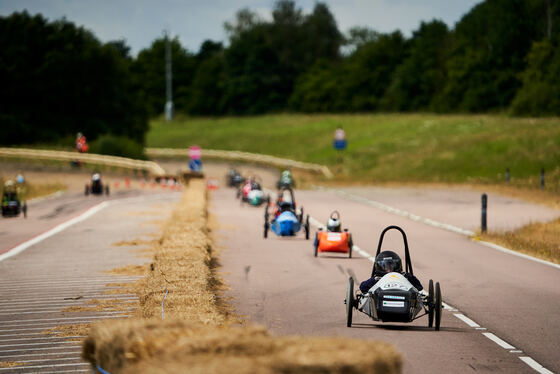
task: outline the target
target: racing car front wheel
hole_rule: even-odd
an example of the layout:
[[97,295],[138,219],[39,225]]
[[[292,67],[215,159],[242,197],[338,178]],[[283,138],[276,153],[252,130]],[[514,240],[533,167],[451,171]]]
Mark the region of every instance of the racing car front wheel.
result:
[[351,327],[352,323],[352,319],[353,307],[355,303],[354,298],[354,281],[352,277],[351,276],[348,280],[347,292],[346,296],[345,305],[346,303],[347,323],[347,327]]
[[27,205],[25,202],[22,207],[22,210],[24,218],[27,218]]
[[439,282],[436,282],[435,289],[435,330],[438,331],[440,330],[440,326],[442,311],[442,298],[440,286]]
[[264,238],[267,238],[268,234],[269,225],[268,222],[265,222],[264,229]]
[[305,239],[308,240],[309,240],[310,225],[309,224],[309,215],[307,215],[306,218],[305,227],[304,225],[305,233]]
[[428,296],[428,316],[429,328],[433,327],[434,313],[435,300],[434,299],[434,289],[433,280],[429,279]]
[[89,191],[89,186],[87,185],[86,184],[84,192],[85,196],[89,195],[90,189]]

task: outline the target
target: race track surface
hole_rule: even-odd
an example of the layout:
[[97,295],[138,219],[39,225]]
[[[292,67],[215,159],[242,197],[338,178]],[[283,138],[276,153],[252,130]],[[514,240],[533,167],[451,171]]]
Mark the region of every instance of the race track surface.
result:
[[[222,248],[221,262],[236,311],[247,320],[265,325],[277,334],[332,335],[387,341],[395,345],[403,354],[405,360],[404,373],[470,373],[474,372],[535,373],[533,369],[519,358],[528,356],[551,371],[560,372],[560,319],[557,314],[560,309],[560,269],[497,251],[471,241],[468,237],[404,218],[349,199],[331,191],[296,191],[296,200],[311,216],[324,223],[333,209],[341,213],[343,226],[352,232],[355,244],[374,256],[381,231],[388,225],[400,225],[407,233],[415,273],[426,287],[430,278],[441,283],[444,302],[458,310],[444,310],[440,332],[428,328],[427,316],[409,324],[375,322],[355,310],[353,328],[346,328],[344,300],[348,276],[353,275],[359,281],[366,279],[372,271],[372,262],[356,253],[351,260],[339,254],[313,256],[312,239],[305,241],[301,232],[296,238],[280,238],[271,232],[268,239],[263,238],[264,208],[242,207],[231,189],[222,189],[212,193],[211,210],[220,224],[214,233],[217,244]],[[509,213],[511,225],[518,225],[524,221],[525,203],[518,206],[510,199],[502,199],[505,211]],[[384,249],[395,250],[404,258],[400,234],[394,230],[386,235]],[[445,222],[447,211],[457,218],[446,223],[461,224],[456,207],[448,203],[448,209],[441,209],[436,217]],[[499,345],[484,334],[490,333],[500,338]],[[472,320],[472,327],[462,320],[462,315]],[[461,202],[465,199],[456,193],[454,200]],[[414,210],[414,203],[402,207]],[[367,197],[368,191],[357,191]],[[497,213],[499,204],[494,205]]]
[[[155,238],[149,234],[160,231],[157,222],[164,222],[181,194],[177,192],[144,192],[136,190],[124,190],[109,196],[86,196],[76,193],[68,193],[49,199],[32,202],[29,206],[28,218],[13,218],[0,220],[0,252],[6,253],[12,247],[75,217],[104,201],[104,207],[92,216],[30,247],[18,254],[0,261],[0,373],[66,373],[91,372],[89,365],[80,360],[82,335],[70,340],[45,331],[57,326],[66,326],[77,323],[88,323],[110,318],[126,318],[122,311],[63,311],[67,308],[87,306],[92,300],[118,299],[124,302],[136,302],[136,294],[123,293],[116,284],[134,281],[139,276],[112,274],[107,271],[118,267],[146,263],[150,258],[140,256],[138,251],[147,247],[115,246],[116,242],[129,241],[140,238],[147,241]],[[6,367],[7,362],[18,363],[24,366]],[[111,289],[119,293],[107,294]]]

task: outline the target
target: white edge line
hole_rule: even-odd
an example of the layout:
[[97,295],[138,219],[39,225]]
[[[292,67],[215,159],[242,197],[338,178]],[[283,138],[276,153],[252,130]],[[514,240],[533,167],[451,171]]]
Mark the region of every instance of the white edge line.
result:
[[[357,202],[361,202],[387,212],[411,219],[411,220],[423,223],[431,226],[460,234],[466,236],[471,237],[476,236],[474,232],[467,230],[448,224],[438,222],[428,218],[422,217],[406,211],[386,205],[377,201],[373,200],[341,190],[335,189],[327,189],[320,187],[315,188],[322,191],[332,191],[337,194]],[[556,268],[560,270],[560,264],[558,264],[515,251],[489,242],[473,239],[472,241],[499,251]]]
[[480,240],[473,239],[473,241],[480,244],[508,254],[520,257],[529,260],[533,261],[560,269],[560,264],[557,264],[541,259],[519,252],[506,248],[496,244]]
[[554,374],[553,372],[545,368],[540,364],[530,357],[526,356],[520,356],[519,359],[526,363],[528,365],[533,369],[538,372],[544,374]]
[[465,323],[471,327],[478,328],[480,328],[480,325],[464,315],[460,313],[454,313],[454,316],[461,320]]
[[73,364],[56,364],[48,365],[28,366],[16,366],[9,368],[0,368],[0,371],[11,370],[20,370],[35,369],[48,368],[63,367],[74,366],[78,366],[91,365],[88,363],[75,363]]
[[62,231],[75,224],[85,220],[109,205],[109,201],[104,201],[90,208],[80,215],[60,224],[49,230],[9,250],[5,253],[0,256],[0,262],[6,259],[16,255],[22,252],[32,246]]
[[517,349],[515,347],[508,343],[503,340],[494,334],[492,333],[487,332],[481,334],[485,336],[489,339],[493,341],[501,347],[505,349],[513,350]]

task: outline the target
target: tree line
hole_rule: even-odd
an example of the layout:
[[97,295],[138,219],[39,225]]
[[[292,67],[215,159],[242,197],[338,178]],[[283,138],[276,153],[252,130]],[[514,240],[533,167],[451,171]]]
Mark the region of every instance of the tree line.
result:
[[[377,111],[482,112],[507,111],[515,115],[560,115],[560,4],[553,0],[485,0],[474,7],[451,29],[441,20],[424,21],[408,38],[399,31],[384,34],[365,27],[354,27],[344,34],[339,30],[335,17],[325,3],[317,2],[308,15],[292,0],[277,0],[274,6],[271,20],[264,20],[249,9],[240,9],[233,19],[224,25],[228,36],[227,44],[206,40],[197,52],[187,51],[176,37],[171,42],[173,69],[173,94],[176,111],[193,115],[243,115],[285,111],[304,112],[368,112]],[[0,120],[2,124],[1,143],[8,144],[49,140],[81,130],[95,137],[109,132],[142,142],[148,118],[162,113],[165,101],[165,38],[160,37],[133,58],[124,41],[102,43],[90,32],[64,19],[50,22],[39,15],[32,16],[24,12],[0,18]]]

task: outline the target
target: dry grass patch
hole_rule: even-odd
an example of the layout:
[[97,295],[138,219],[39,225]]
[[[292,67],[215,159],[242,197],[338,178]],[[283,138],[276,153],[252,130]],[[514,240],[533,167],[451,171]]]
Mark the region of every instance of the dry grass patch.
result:
[[75,306],[68,307],[62,310],[62,312],[85,312],[108,311],[115,311],[130,312],[138,306],[137,302],[133,301],[117,299],[92,299],[83,305]]
[[0,368],[8,368],[20,366],[24,366],[25,364],[20,362],[6,361],[0,361]]
[[116,246],[132,246],[149,245],[151,246],[155,244],[159,241],[157,239],[149,240],[138,239],[140,238],[128,241],[122,241],[116,242],[111,245]]
[[82,323],[80,324],[73,324],[61,325],[42,331],[41,334],[49,335],[53,335],[65,337],[78,336],[86,336],[89,334],[91,325],[90,323]]
[[149,270],[150,266],[148,265],[126,265],[128,266],[119,267],[105,272],[105,273],[115,275],[128,275],[135,276],[146,275]]
[[532,223],[514,231],[498,232],[492,232],[481,235],[481,239],[492,242],[529,255],[537,257],[560,264],[560,219],[545,223]]
[[84,343],[83,357],[94,364],[103,363],[103,369],[113,373],[184,373],[187,367],[189,373],[349,373],[363,374],[374,373],[399,373],[402,365],[402,359],[395,349],[386,343],[340,338],[271,337],[262,327],[234,327],[204,326],[179,320],[155,321],[141,321],[127,320],[114,323],[103,322],[94,326],[90,335]]

